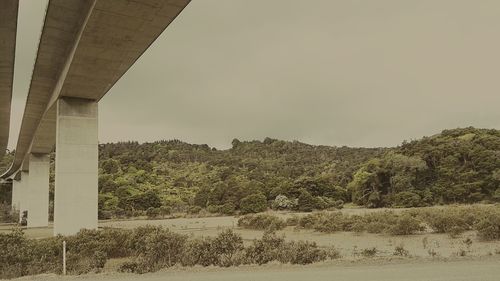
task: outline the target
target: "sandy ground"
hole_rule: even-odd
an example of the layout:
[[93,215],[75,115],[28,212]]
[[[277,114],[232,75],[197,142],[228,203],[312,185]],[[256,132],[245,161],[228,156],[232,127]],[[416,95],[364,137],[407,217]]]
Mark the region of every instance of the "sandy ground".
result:
[[380,261],[367,264],[319,264],[306,266],[272,265],[258,267],[252,266],[222,269],[218,268],[212,268],[170,269],[150,274],[139,275],[127,274],[95,274],[80,276],[71,276],[65,277],[53,275],[42,275],[22,278],[17,280],[45,280],[49,281],[80,280],[115,280],[130,281],[134,280],[145,281],[158,281],[162,280],[177,281],[254,281],[258,280],[275,281],[301,281],[305,280],[324,281],[334,280],[339,281],[344,280],[361,281],[365,280],[376,281],[479,281],[498,281],[500,274],[500,256],[495,256],[478,260],[468,260],[446,261],[439,260],[429,261],[410,260],[405,262],[386,264]]

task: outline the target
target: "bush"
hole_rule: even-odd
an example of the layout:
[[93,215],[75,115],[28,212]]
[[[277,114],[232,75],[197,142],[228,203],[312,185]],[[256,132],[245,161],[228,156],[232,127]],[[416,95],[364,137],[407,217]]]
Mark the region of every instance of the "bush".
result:
[[245,252],[246,258],[249,263],[256,264],[260,265],[268,263],[272,261],[279,260],[282,253],[285,242],[284,237],[279,237],[273,232],[268,232],[266,231],[261,240],[257,239],[253,241],[252,245],[247,248]]
[[287,224],[284,220],[272,215],[266,214],[257,214],[255,215],[251,214],[240,217],[238,221],[238,226],[249,229],[262,230],[279,230],[285,228]]
[[397,218],[396,222],[390,229],[390,233],[393,235],[409,235],[417,233],[417,232],[425,230],[425,227],[422,226],[420,221],[408,214],[403,214]]
[[172,212],[172,208],[168,206],[161,206],[159,209],[160,215],[163,217],[170,215]]
[[448,233],[454,236],[456,236],[464,231],[471,230],[474,224],[475,224],[489,212],[490,208],[488,207],[447,207],[443,209],[432,208],[430,209],[423,209],[415,211],[416,216],[420,218],[436,233]]
[[361,255],[365,257],[374,257],[378,252],[377,248],[373,247],[374,248],[368,248],[364,249],[361,251]]
[[139,232],[146,233],[148,234],[140,238],[142,238],[140,242],[136,240],[139,236],[138,233],[134,233],[133,239],[136,241],[132,244],[135,249],[136,262],[137,264],[136,269],[138,273],[153,272],[166,267],[170,267],[181,261],[183,250],[188,236],[171,232],[170,230],[160,227],[149,227],[140,230]]
[[236,206],[233,203],[229,202],[227,203],[226,203],[219,208],[219,212],[225,215],[234,215],[236,210]]
[[153,219],[157,218],[160,214],[160,210],[159,208],[155,208],[151,207],[146,210],[146,216],[147,214],[148,218]]
[[418,194],[408,191],[404,191],[398,193],[394,195],[393,200],[393,206],[396,207],[402,207],[406,208],[417,207],[422,206],[422,198]]
[[0,222],[7,223],[17,223],[19,220],[19,211],[15,210],[12,210],[11,206],[0,202]]
[[298,198],[298,210],[302,212],[309,212],[313,211],[316,207],[317,201],[308,191],[304,190],[302,190]]
[[215,205],[208,205],[207,208],[206,208],[209,213],[214,213],[212,214],[220,213],[221,206]]
[[219,258],[217,254],[214,249],[214,239],[212,238],[203,237],[194,239],[187,242],[181,262],[182,266],[189,266],[200,265],[204,266],[217,265],[219,262]]
[[325,260],[328,258],[328,253],[325,249],[320,249],[315,242],[301,241],[297,242],[294,241],[286,243],[284,253],[280,255],[280,260],[282,263],[301,264],[308,264]]
[[187,211],[189,215],[190,214],[199,214],[202,209],[201,207],[197,206],[190,206]]
[[475,229],[478,231],[478,235],[481,239],[486,240],[499,240],[500,238],[500,212],[496,212],[498,213],[493,213],[489,214],[475,225]]
[[267,208],[267,200],[266,198],[263,194],[259,193],[255,193],[257,194],[252,194],[242,199],[241,198],[240,206],[240,210],[242,214],[255,213],[264,212]]
[[67,265],[69,274],[78,274],[101,271],[110,257],[127,257],[131,259],[119,266],[118,271],[140,273],[151,272],[178,264],[185,266],[201,265],[206,266],[232,266],[250,263],[263,264],[273,261],[296,264],[306,264],[324,260],[328,258],[332,259],[340,257],[339,251],[334,248],[320,248],[314,243],[301,241],[297,242],[286,242],[284,238],[277,236],[274,232],[266,231],[261,239],[255,239],[251,245],[244,249],[242,237],[229,229],[222,232],[214,238],[196,238],[190,239],[185,235],[178,234],[161,227],[146,226],[131,230],[104,229],[100,231],[94,230],[83,230],[74,236],[52,238],[36,240],[26,239],[20,229],[8,234],[0,234],[0,278],[7,278],[17,277],[30,274],[51,273],[61,273],[62,241],[67,240]]
[[287,196],[283,195],[279,194],[281,195],[276,196],[272,204],[272,208],[278,210],[293,209],[297,206],[297,202],[294,201],[296,200],[290,199]]
[[243,240],[241,236],[235,233],[232,230],[228,229],[219,234],[213,241],[212,245],[212,249],[218,257],[217,265],[226,267],[231,266],[236,264],[233,258],[237,252],[243,250]]
[[396,246],[393,254],[395,256],[401,256],[405,257],[409,256],[409,251],[405,249],[401,244],[400,246]]

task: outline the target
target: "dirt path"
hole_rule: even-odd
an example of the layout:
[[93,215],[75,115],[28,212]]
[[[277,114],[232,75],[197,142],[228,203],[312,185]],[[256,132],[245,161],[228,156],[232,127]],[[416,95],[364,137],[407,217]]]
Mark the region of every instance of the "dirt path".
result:
[[307,266],[285,266],[275,265],[259,267],[255,266],[223,269],[205,268],[195,268],[182,271],[176,270],[170,270],[144,275],[122,274],[107,274],[63,277],[59,276],[35,276],[22,279],[24,280],[68,281],[73,280],[112,280],[131,281],[135,280],[144,281],[160,281],[164,280],[175,281],[256,281],[260,280],[271,281],[297,281],[312,280],[316,281],[345,280],[361,281],[365,280],[376,281],[488,281],[498,281],[500,274],[500,257],[493,257],[488,259],[476,260],[442,261],[411,261],[407,263],[391,264],[353,265],[327,265],[323,264]]

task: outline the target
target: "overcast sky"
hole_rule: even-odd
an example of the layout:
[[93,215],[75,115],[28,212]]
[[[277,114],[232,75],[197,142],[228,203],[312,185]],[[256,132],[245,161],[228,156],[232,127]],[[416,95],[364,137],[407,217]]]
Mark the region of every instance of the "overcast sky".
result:
[[[500,1],[494,0],[405,0],[194,0],[176,20],[100,102],[99,142],[110,142],[130,140],[149,141],[174,138],[194,143],[205,143],[220,148],[228,148],[233,137],[242,140],[262,139],[267,136],[288,140],[298,140],[314,144],[362,146],[394,146],[405,140],[435,134],[443,129],[468,126],[500,129]],[[34,0],[21,0],[19,18],[10,148],[15,148],[47,1]]]

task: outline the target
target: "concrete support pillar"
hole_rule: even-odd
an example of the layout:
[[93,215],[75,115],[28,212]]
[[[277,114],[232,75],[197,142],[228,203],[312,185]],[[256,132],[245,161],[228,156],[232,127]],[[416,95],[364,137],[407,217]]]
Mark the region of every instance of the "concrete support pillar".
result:
[[23,214],[23,212],[28,210],[28,193],[29,193],[28,189],[29,173],[26,171],[22,171],[21,174],[21,178],[16,185],[19,189],[18,193],[19,203],[19,222],[21,222]]
[[57,102],[55,180],[54,221],[54,234],[70,235],[75,234],[82,229],[96,229],[98,217],[98,110],[96,102],[88,100],[72,98],[61,98]]
[[11,202],[11,206],[13,211],[18,211],[20,210],[21,192],[21,188],[22,184],[21,180],[13,180],[12,185],[12,190],[11,195],[12,193]]
[[28,214],[27,227],[44,227],[48,226],[49,214],[49,184],[50,162],[50,156],[47,154],[39,154],[41,155],[29,154],[29,173],[27,190],[28,190],[27,198],[28,202],[27,206]]

